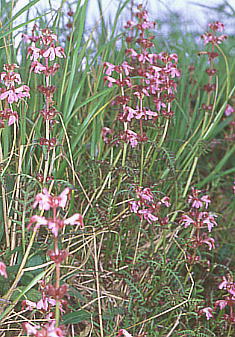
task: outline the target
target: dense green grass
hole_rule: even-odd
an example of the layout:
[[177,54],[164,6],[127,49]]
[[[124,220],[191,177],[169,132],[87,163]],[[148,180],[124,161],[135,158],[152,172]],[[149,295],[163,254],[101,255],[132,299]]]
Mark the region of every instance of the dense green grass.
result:
[[[100,3],[100,18],[93,30],[88,30],[85,21],[89,0],[74,2],[73,29],[64,27],[68,20],[68,1],[62,1],[58,11],[50,10],[52,18],[48,24],[46,14],[38,12],[37,17],[16,27],[14,21],[25,12],[27,19],[33,7],[38,8],[39,0],[32,1],[14,16],[9,2],[1,0],[0,56],[1,72],[5,63],[18,63],[23,82],[31,88],[29,99],[13,105],[19,114],[19,125],[9,126],[0,129],[1,142],[0,157],[1,166],[0,231],[0,245],[1,261],[5,261],[9,277],[7,282],[0,275],[0,294],[4,301],[0,303],[1,336],[23,336],[21,325],[23,321],[38,322],[44,318],[39,312],[20,311],[22,299],[39,300],[38,281],[53,279],[53,267],[46,254],[51,241],[46,230],[42,229],[36,234],[27,230],[29,219],[36,212],[31,207],[35,196],[45,186],[57,195],[67,186],[72,189],[69,207],[61,213],[67,217],[77,212],[84,215],[85,231],[66,228],[60,238],[61,245],[71,253],[62,267],[61,281],[69,285],[69,310],[62,317],[61,323],[68,324],[67,336],[115,336],[120,328],[126,328],[134,337],[145,332],[149,336],[233,336],[234,328],[223,320],[223,315],[218,309],[214,319],[199,318],[197,312],[200,308],[213,305],[214,301],[222,298],[218,285],[225,274],[234,274],[234,214],[235,202],[232,187],[235,174],[234,157],[235,148],[234,141],[225,138],[232,130],[229,123],[234,120],[234,115],[226,118],[223,111],[228,103],[235,106],[234,59],[232,51],[234,47],[234,36],[230,36],[219,48],[220,57],[217,64],[216,91],[210,102],[213,106],[212,112],[205,112],[201,107],[209,98],[202,88],[209,81],[205,70],[208,66],[206,55],[198,56],[198,52],[207,48],[191,34],[184,33],[178,24],[178,30],[170,31],[166,42],[165,37],[160,35],[154,41],[152,52],[159,53],[165,51],[178,54],[181,73],[178,83],[176,98],[173,102],[174,117],[169,120],[160,118],[146,130],[150,141],[133,149],[124,145],[110,147],[104,143],[101,133],[103,127],[120,128],[116,120],[117,112],[111,104],[114,97],[121,94],[118,87],[108,88],[104,83],[103,63],[108,62],[117,65],[126,60],[124,29],[118,26],[120,16],[128,11],[131,1],[121,1],[111,23],[107,22]],[[46,137],[45,124],[38,112],[45,104],[42,94],[38,92],[37,86],[45,82],[45,77],[30,72],[30,60],[26,59],[27,44],[22,41],[17,49],[14,45],[15,34],[28,32],[28,25],[31,20],[41,28],[50,27],[58,36],[60,43],[65,49],[66,58],[59,61],[61,68],[51,80],[57,89],[53,98],[58,114],[57,123],[50,133],[50,138],[57,137],[57,146],[49,153],[38,144],[39,137]],[[185,250],[188,236],[192,235],[190,228],[184,228],[179,222],[181,213],[188,210],[187,198],[192,186],[205,190],[212,198],[211,211],[217,214],[219,226],[214,229],[213,236],[216,241],[216,248],[212,251],[201,250],[201,259],[206,263],[190,266],[187,262]],[[159,200],[166,195],[170,197],[171,205],[161,216],[169,215],[169,225],[147,224],[130,212],[128,201],[135,199],[134,185],[141,182],[143,187],[151,187]],[[54,179],[48,183],[39,182],[36,178],[37,173],[44,174],[46,165]],[[149,101],[149,107],[154,111],[154,105]],[[188,71],[192,64],[195,70]]]

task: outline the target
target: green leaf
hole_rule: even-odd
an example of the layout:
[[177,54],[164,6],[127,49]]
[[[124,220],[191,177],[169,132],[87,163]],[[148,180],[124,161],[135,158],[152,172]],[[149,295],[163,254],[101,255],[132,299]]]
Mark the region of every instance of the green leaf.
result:
[[84,310],[80,310],[78,311],[69,313],[63,316],[63,319],[62,324],[77,324],[81,322],[87,320],[85,321],[91,320],[91,314],[88,312]]

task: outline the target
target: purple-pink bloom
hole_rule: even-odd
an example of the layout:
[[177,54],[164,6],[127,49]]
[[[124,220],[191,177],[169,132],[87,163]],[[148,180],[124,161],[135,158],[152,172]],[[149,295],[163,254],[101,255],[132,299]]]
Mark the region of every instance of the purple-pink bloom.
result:
[[49,58],[50,61],[52,61],[57,57],[62,58],[66,57],[66,56],[64,52],[64,48],[60,47],[61,46],[56,47],[52,44],[47,50],[43,52],[42,56],[45,58]]
[[113,85],[113,83],[117,83],[117,80],[112,77],[108,76],[105,76],[104,79],[104,81],[108,81],[108,87],[112,87]]
[[26,97],[30,97],[29,90],[30,92],[30,88],[27,86],[25,85],[23,85],[17,88],[12,87],[11,89],[4,91],[0,94],[0,99],[2,100],[7,99],[9,104],[15,103],[13,102],[18,102],[19,99]]
[[152,192],[150,188],[146,188],[142,189],[141,187],[138,187],[136,193],[138,197],[142,199],[147,201],[152,202],[154,201],[154,197]]
[[150,209],[141,209],[143,210],[139,210],[138,213],[138,214],[143,215],[143,217],[146,221],[147,219],[147,222],[151,224],[151,223],[156,221],[158,220],[158,216],[157,218],[156,216],[152,214]]
[[199,310],[198,314],[199,312],[199,316],[200,315],[204,313],[206,315],[206,319],[209,320],[211,318],[213,318],[213,313],[212,315],[213,309],[210,307],[206,307],[204,308]]
[[33,61],[31,64],[30,70],[34,72],[35,73],[39,74],[47,69],[46,66],[45,66],[39,62],[37,61]]
[[141,204],[137,201],[130,201],[129,203],[131,210],[133,213],[137,213],[139,209],[140,205]]
[[77,213],[75,213],[75,214],[68,218],[64,220],[64,224],[69,225],[67,224],[74,225],[80,225],[80,228],[83,229],[84,227],[83,218],[81,214]]
[[170,199],[168,196],[163,197],[160,201],[160,203],[165,205],[166,207],[170,207],[171,206]]
[[229,117],[227,116],[230,116],[234,111],[235,113],[235,110],[231,105],[227,104],[224,112],[225,116]]
[[201,218],[203,223],[203,224],[207,225],[209,233],[210,231],[211,233],[212,228],[215,226],[217,226],[217,224],[214,218],[215,217],[217,217],[217,215],[211,213],[205,212],[200,212],[199,214],[199,218]]
[[205,237],[205,239],[201,240],[201,242],[208,245],[209,246],[209,250],[211,250],[215,248],[215,240],[211,237]]
[[118,333],[117,337],[121,336],[128,337],[132,337],[132,335],[131,334],[127,332],[128,331],[124,329],[120,329]]
[[28,50],[27,57],[30,56],[30,59],[34,61],[37,61],[40,56],[41,49],[36,47],[32,45],[33,46],[28,47]]
[[180,223],[183,223],[185,228],[186,228],[192,224],[194,225],[196,224],[195,220],[194,220],[186,214],[183,214],[181,217]]
[[70,190],[69,188],[65,188],[65,190],[58,196],[51,196],[45,187],[42,192],[36,195],[34,205],[33,203],[33,208],[36,208],[38,204],[38,206],[40,210],[49,210],[50,208],[54,208],[59,207],[63,208],[65,207]]
[[224,300],[217,300],[215,303],[215,307],[216,309],[219,305],[220,310],[224,309],[228,304],[228,303],[226,299]]
[[0,262],[0,275],[1,275],[6,278],[8,277],[6,269],[6,265],[2,262]]

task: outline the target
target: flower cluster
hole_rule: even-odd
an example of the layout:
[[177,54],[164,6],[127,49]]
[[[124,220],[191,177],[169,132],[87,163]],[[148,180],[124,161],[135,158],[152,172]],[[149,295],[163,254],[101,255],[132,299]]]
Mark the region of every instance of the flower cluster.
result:
[[189,247],[193,252],[192,256],[188,251],[187,256],[190,263],[194,263],[200,260],[200,256],[196,255],[197,248],[203,245],[207,245],[210,251],[215,247],[215,242],[214,238],[208,236],[208,234],[203,230],[207,229],[210,234],[214,226],[217,226],[216,219],[217,215],[213,213],[206,211],[211,201],[209,195],[202,195],[202,191],[192,188],[192,194],[188,198],[188,203],[191,208],[189,212],[183,213],[179,222],[186,228],[193,225],[194,230],[192,236],[190,240]]
[[8,125],[11,125],[18,122],[18,113],[12,108],[12,104],[15,103],[24,98],[30,97],[29,93],[30,89],[27,85],[21,85],[21,77],[19,73],[15,72],[15,69],[20,67],[15,64],[4,64],[4,70],[6,71],[0,73],[0,80],[5,86],[0,88],[0,100],[5,101],[4,110],[0,110],[0,128],[4,128],[6,120]]
[[30,89],[27,85],[22,85],[17,87],[17,85],[21,84],[21,79],[20,74],[15,72],[14,70],[20,67],[15,64],[5,64],[4,67],[5,72],[1,72],[0,75],[0,79],[3,84],[6,87],[0,88],[0,98],[1,100],[5,100],[10,104],[17,102],[21,99],[25,97],[30,97],[29,93]]
[[63,329],[63,327],[56,327],[56,323],[55,320],[51,320],[49,323],[45,324],[43,328],[40,327],[42,326],[37,325],[33,325],[29,323],[28,322],[23,324],[23,327],[27,334],[31,336],[32,335],[36,337],[60,337],[64,337],[65,335]]
[[202,35],[201,37],[204,41],[204,45],[210,44],[212,50],[208,51],[202,51],[197,54],[200,55],[207,55],[209,64],[209,66],[205,71],[209,78],[208,82],[203,86],[203,90],[207,92],[208,96],[207,104],[203,103],[202,105],[202,109],[206,111],[211,111],[214,105],[210,104],[211,99],[211,95],[216,89],[216,82],[214,78],[217,73],[217,70],[214,65],[215,61],[215,60],[219,55],[219,53],[215,51],[215,49],[216,45],[220,44],[228,37],[225,35],[216,36],[217,32],[222,32],[224,29],[224,24],[220,22],[216,22],[208,24],[211,31],[212,32],[208,32]]
[[204,44],[210,44],[214,45],[217,44],[221,44],[226,38],[227,40],[227,35],[225,35],[223,34],[219,36],[215,34],[218,32],[223,32],[224,30],[224,24],[218,21],[209,24],[210,32],[207,32],[200,37],[204,40]]
[[169,220],[168,217],[161,218],[159,215],[162,206],[169,207],[171,206],[169,197],[166,196],[156,201],[154,196],[150,188],[146,188],[138,187],[136,189],[137,200],[131,201],[129,201],[129,204],[131,212],[135,213],[141,220],[145,219],[148,223],[152,224],[150,223],[157,221],[162,225],[163,225],[167,224]]
[[[218,288],[221,290],[225,290],[226,292],[223,299],[217,300],[214,305],[214,309],[215,311],[218,307],[221,311],[227,307],[229,308],[229,314],[227,313],[224,314],[224,320],[228,321],[229,323],[234,324],[235,322],[235,311],[234,313],[235,305],[235,283],[231,275],[228,275],[227,278],[223,275],[222,281],[219,285]],[[199,315],[206,314],[207,321],[208,320],[214,317],[213,313],[213,309],[212,307],[208,307],[206,308],[200,309],[198,313]]]
[[[109,87],[116,86],[120,88],[121,95],[117,96],[111,104],[118,106],[119,111],[118,120],[124,124],[124,131],[117,135],[111,130],[104,128],[103,134],[108,131],[109,139],[104,136],[103,138],[105,142],[113,144],[122,141],[129,144],[133,147],[136,147],[138,143],[145,142],[149,140],[143,130],[144,125],[150,123],[154,124],[159,117],[167,118],[171,118],[174,114],[171,108],[172,102],[174,100],[177,85],[175,79],[180,76],[180,72],[177,68],[178,58],[177,54],[170,54],[163,52],[158,54],[150,52],[154,44],[153,42],[154,36],[148,36],[148,30],[154,28],[157,23],[149,21],[147,11],[142,8],[142,5],[138,5],[138,12],[135,14],[138,22],[128,21],[125,27],[131,31],[137,37],[129,36],[125,38],[129,46],[126,50],[126,56],[128,60],[119,65],[115,65],[108,62],[104,62],[105,73],[104,80]],[[148,100],[148,103],[155,107],[144,106],[144,99]],[[130,47],[133,42],[137,45],[135,49]],[[135,132],[132,129],[136,123]]]
[[56,35],[50,30],[48,28],[42,29],[40,34],[36,35],[37,26],[34,25],[31,36],[23,34],[23,38],[25,42],[32,42],[28,49],[27,57],[32,61],[30,71],[39,74],[44,74],[46,86],[42,85],[38,85],[38,89],[45,97],[45,108],[40,111],[41,115],[42,115],[44,120],[49,120],[52,126],[55,122],[54,118],[58,112],[56,110],[53,106],[54,102],[53,99],[53,95],[57,87],[51,85],[51,77],[54,76],[60,67],[59,63],[53,62],[58,58],[66,58],[65,53],[63,47],[56,44],[58,40]]
[[77,213],[66,219],[62,219],[58,217],[58,208],[64,209],[67,203],[70,191],[70,188],[65,188],[63,192],[57,196],[51,195],[45,187],[42,192],[36,195],[33,207],[34,208],[38,207],[40,211],[52,211],[52,216],[47,218],[45,216],[33,215],[30,219],[28,227],[29,230],[33,225],[36,232],[41,226],[48,228],[52,233],[54,241],[54,249],[48,250],[47,254],[51,260],[55,263],[56,270],[55,281],[55,285],[51,284],[45,284],[44,280],[41,283],[41,290],[42,296],[41,300],[37,302],[33,302],[26,300],[22,303],[23,308],[30,310],[36,309],[41,311],[46,314],[46,318],[51,320],[50,324],[46,325],[41,328],[37,326],[33,326],[28,323],[24,324],[24,328],[29,335],[33,335],[37,337],[42,336],[60,337],[64,336],[61,328],[57,327],[55,329],[54,318],[57,318],[57,324],[58,322],[58,318],[52,310],[54,306],[60,309],[59,310],[63,312],[64,305],[66,308],[67,302],[62,298],[67,294],[68,286],[65,284],[60,285],[60,264],[67,258],[69,254],[67,250],[59,249],[59,232],[67,225],[76,225],[83,229],[84,226],[82,214]]

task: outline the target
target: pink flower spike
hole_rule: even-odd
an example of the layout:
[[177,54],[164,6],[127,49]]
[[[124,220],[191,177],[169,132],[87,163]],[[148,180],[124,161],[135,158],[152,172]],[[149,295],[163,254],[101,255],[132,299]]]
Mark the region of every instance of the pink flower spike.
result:
[[80,225],[80,228],[83,229],[84,227],[83,218],[81,214],[77,213],[75,213],[75,214],[67,219],[64,220],[64,223],[68,225],[68,224],[73,225]]
[[0,262],[0,275],[1,275],[6,278],[8,278],[8,276],[6,270],[6,265],[2,262]]

